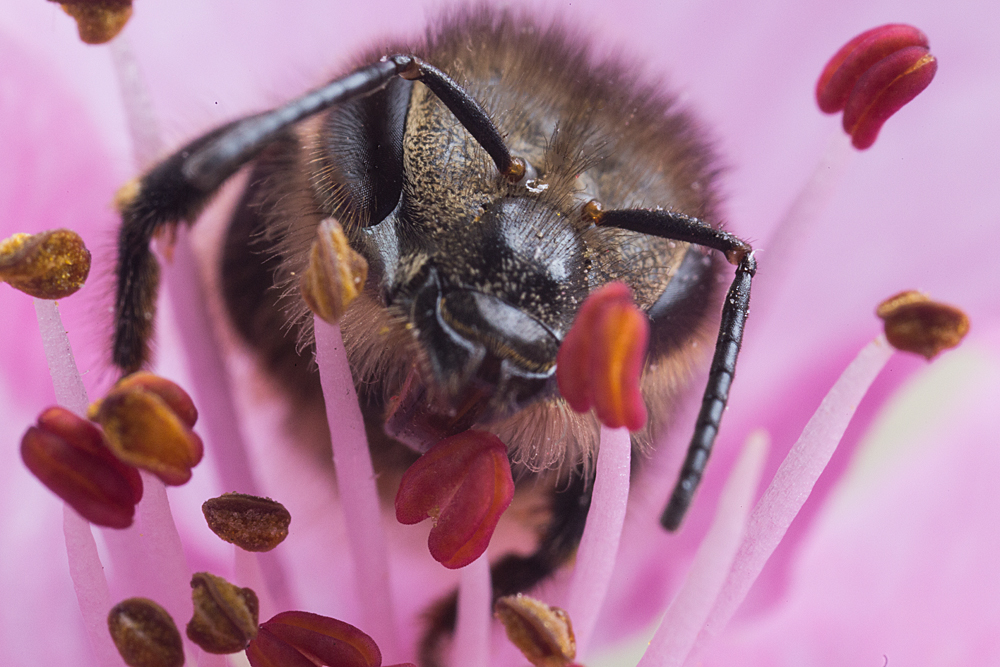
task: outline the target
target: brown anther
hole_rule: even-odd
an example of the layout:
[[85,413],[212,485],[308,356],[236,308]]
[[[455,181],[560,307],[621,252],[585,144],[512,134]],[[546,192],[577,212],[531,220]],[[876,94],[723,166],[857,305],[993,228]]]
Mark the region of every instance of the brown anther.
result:
[[87,44],[103,44],[114,38],[123,28],[132,14],[131,0],[75,0],[71,2],[60,2],[64,11],[76,20],[80,39]]
[[930,360],[945,349],[956,347],[968,332],[970,327],[969,318],[960,310],[951,306],[932,301],[925,295],[915,291],[906,291],[893,296],[880,304],[876,312],[877,316],[883,319],[886,338],[896,349],[920,354]]
[[525,160],[519,157],[513,157],[504,174],[508,181],[515,183],[519,182],[524,176],[527,170],[527,166]]
[[552,607],[536,599],[523,595],[500,597],[494,608],[495,614],[504,626],[508,637],[535,667],[569,667],[574,661],[576,654],[576,644],[571,622],[566,612],[558,607]]
[[234,653],[244,649],[257,636],[259,607],[258,598],[252,589],[236,587],[222,578],[206,572],[193,574],[191,582],[194,613],[185,630],[188,638],[208,653],[219,654]]
[[91,405],[88,411],[88,417],[102,426],[109,447],[119,460],[155,474],[167,485],[185,484],[191,478],[191,470],[203,457],[202,439],[190,430],[198,415],[188,395],[174,383],[145,372],[140,372],[124,378],[102,399]]
[[67,297],[80,289],[88,276],[91,264],[91,256],[79,235],[70,230],[58,229],[34,235],[16,234],[0,243],[0,279],[13,287],[34,297],[42,299],[57,299]]
[[582,206],[582,215],[584,219],[589,221],[596,225],[600,224],[601,218],[603,214],[603,205],[598,199],[591,199]]
[[112,608],[108,616],[108,625],[111,636],[125,663],[131,667],[179,667],[184,664],[184,654],[181,636],[175,623],[166,610],[151,600],[144,598],[129,598],[119,603]]
[[271,499],[242,494],[228,493],[219,497],[208,500],[202,506],[203,513],[210,529],[222,539],[247,551],[264,552],[273,549],[287,537],[291,518],[290,514],[282,504]]
[[367,278],[368,265],[365,259],[352,249],[340,224],[332,218],[327,218],[318,227],[316,240],[312,244],[308,266],[300,278],[300,288],[303,298],[310,310],[325,321],[335,325],[349,305],[360,293]]

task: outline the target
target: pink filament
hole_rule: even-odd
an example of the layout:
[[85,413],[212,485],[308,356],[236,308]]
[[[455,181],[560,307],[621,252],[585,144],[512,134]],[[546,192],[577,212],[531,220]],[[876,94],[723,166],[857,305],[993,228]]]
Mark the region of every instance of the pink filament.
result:
[[624,428],[612,429],[602,426],[592,500],[584,532],[578,551],[566,609],[572,621],[576,639],[578,660],[584,658],[609,586],[617,555],[628,500],[630,479],[631,441],[628,430]]
[[759,482],[768,447],[768,438],[764,432],[752,433],[721,494],[714,519],[696,554],[690,570],[680,590],[666,611],[654,636],[637,667],[680,667],[690,651],[730,570],[746,528],[746,519]]
[[[121,660],[107,631],[106,618],[112,605],[109,587],[89,523],[68,505],[64,505],[63,528],[71,576],[91,646],[99,664],[110,667],[121,665]],[[68,337],[55,302],[35,299],[34,304],[42,341],[57,401],[65,407],[82,416],[86,414],[89,399],[78,370]]]
[[774,478],[751,514],[746,533],[728,577],[704,626],[699,634],[695,648],[685,664],[694,664],[697,656],[724,628],[746,595],[810,494],[814,485],[830,460],[861,400],[894,351],[880,334],[857,355],[831,389],[778,469]]
[[488,551],[461,570],[458,599],[457,621],[453,651],[450,664],[456,667],[471,665],[478,667],[489,667],[490,659],[490,640],[492,616],[491,600],[492,595]]
[[388,563],[380,506],[364,425],[339,327],[330,325],[316,316],[314,322],[317,358],[331,436],[337,481],[355,570],[355,580],[362,616],[362,627],[371,634],[390,664],[400,656],[396,615],[391,593]]

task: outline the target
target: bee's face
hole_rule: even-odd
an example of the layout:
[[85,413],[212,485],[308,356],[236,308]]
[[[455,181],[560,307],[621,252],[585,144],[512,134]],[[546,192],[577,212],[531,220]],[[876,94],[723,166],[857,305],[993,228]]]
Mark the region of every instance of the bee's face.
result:
[[[402,249],[397,265],[382,276],[384,305],[411,335],[414,375],[407,393],[424,390],[429,411],[459,417],[452,428],[428,433],[427,442],[409,444],[422,448],[473,423],[490,423],[512,415],[536,400],[556,397],[555,364],[560,343],[571,323],[587,287],[580,282],[588,262],[578,232],[559,211],[528,197],[504,196],[482,207],[477,215],[454,220],[389,219],[398,229],[419,230],[398,240]],[[397,411],[387,424],[391,434],[401,438],[413,429],[413,424],[400,425],[402,414]],[[416,412],[405,421],[414,421],[429,412]]]
[[[236,331],[295,397],[302,411],[320,406],[318,377],[299,351],[312,349],[312,318],[299,289],[321,221],[335,219],[369,267],[363,292],[341,316],[340,327],[376,461],[390,469],[446,437],[473,429],[493,431],[518,473],[539,482],[550,508],[536,556],[518,559],[497,583],[496,594],[517,592],[545,578],[571,554],[583,530],[600,425],[594,413],[570,410],[557,380],[558,355],[587,298],[612,281],[626,283],[650,332],[639,388],[652,419],[634,438],[640,448],[671,418],[673,405],[712,334],[720,265],[705,248],[723,251],[739,268],[725,305],[715,361],[692,446],[703,463],[718,427],[734,368],[755,267],[749,245],[707,223],[715,211],[713,158],[690,118],[665,97],[638,86],[627,70],[614,63],[592,68],[589,57],[560,28],[540,29],[526,19],[483,9],[456,15],[422,45],[368,54],[365,66],[281,107],[216,129],[185,146],[142,178],[134,196],[123,202],[116,316],[115,360],[126,371],[143,364],[156,286],[156,265],[147,245],[156,230],[194,216],[223,182],[245,164],[254,163],[242,198],[233,211],[221,263],[223,296]],[[694,489],[701,472],[700,463],[691,470]]]

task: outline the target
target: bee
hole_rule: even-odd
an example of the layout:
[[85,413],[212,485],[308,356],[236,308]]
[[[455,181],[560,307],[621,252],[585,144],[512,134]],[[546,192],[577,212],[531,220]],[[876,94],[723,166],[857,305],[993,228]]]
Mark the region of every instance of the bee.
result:
[[[524,16],[481,8],[448,15],[417,44],[398,44],[362,55],[355,70],[278,108],[239,119],[198,137],[149,171],[122,205],[112,361],[125,373],[139,369],[149,358],[158,269],[149,244],[156,232],[194,219],[221,185],[239,170],[249,166],[248,182],[230,220],[220,267],[223,295],[233,327],[291,393],[306,400],[319,396],[318,375],[312,365],[312,320],[297,287],[320,221],[334,217],[370,267],[365,287],[340,322],[378,470],[406,464],[437,440],[473,427],[494,432],[506,443],[519,486],[542,485],[550,512],[533,554],[504,556],[491,567],[496,597],[530,589],[570,558],[580,540],[590,502],[590,470],[598,447],[599,425],[593,414],[575,414],[560,396],[555,377],[557,351],[586,296],[611,281],[625,281],[651,327],[641,386],[651,422],[633,437],[633,448],[642,452],[669,423],[673,407],[714,333],[724,257],[737,268],[722,310],[708,383],[687,457],[662,522],[669,531],[677,529],[697,486],[719,427],[735,368],[756,265],[750,245],[718,227],[715,160],[696,123],[675,101],[615,61],[597,62],[587,48],[558,25],[545,27]],[[435,644],[455,622],[453,597],[436,606],[424,644],[425,661],[432,662]]]

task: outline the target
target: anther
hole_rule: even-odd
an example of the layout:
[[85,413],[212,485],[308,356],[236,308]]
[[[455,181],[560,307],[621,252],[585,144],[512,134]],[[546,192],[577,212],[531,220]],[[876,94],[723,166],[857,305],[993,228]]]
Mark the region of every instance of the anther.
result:
[[227,654],[243,650],[257,636],[259,605],[258,598],[252,589],[236,587],[224,579],[206,572],[200,572],[192,575],[191,584],[194,613],[186,628],[188,638],[208,653]]
[[201,507],[209,528],[223,540],[250,552],[264,552],[272,550],[287,537],[291,518],[289,512],[282,504],[271,499],[242,494],[228,493],[219,497],[208,500]]
[[61,299],[74,293],[82,287],[89,273],[91,262],[91,256],[79,235],[70,230],[60,229],[34,235],[16,234],[0,242],[0,280],[8,283],[13,287],[34,297],[42,299]]
[[915,27],[899,24],[891,24],[875,28],[859,35],[842,47],[827,64],[817,84],[817,101],[822,111],[832,113],[844,110],[843,126],[857,149],[865,149],[872,145],[885,121],[927,87],[933,78],[937,67],[936,59],[929,53],[927,37]]
[[145,372],[140,372],[124,378],[102,399],[91,405],[88,411],[88,417],[102,426],[108,446],[119,460],[152,473],[169,485],[185,484],[191,478],[191,470],[203,457],[203,442],[190,429],[198,415],[189,396],[174,383]]
[[21,456],[27,468],[45,485],[91,523],[112,528],[126,528],[132,524],[135,506],[144,494],[142,480],[137,471],[118,460],[107,448],[100,430],[90,422],[61,407],[46,409],[38,418],[38,426],[29,428],[21,440]]
[[556,373],[559,391],[575,412],[586,412],[593,407],[600,422],[611,428],[625,427],[634,432],[646,424],[647,412],[640,386],[640,381],[649,334],[648,319],[634,303],[630,289],[622,282],[613,282],[595,291],[584,302],[572,326],[558,349]]
[[372,638],[357,628],[342,621],[312,613],[299,611],[281,612],[260,626],[257,635],[246,649],[246,655],[252,667],[272,667],[276,665],[328,665],[340,667],[380,667],[382,659],[380,650]]
[[132,0],[77,0],[73,2],[60,2],[64,11],[76,20],[80,39],[87,44],[103,44],[114,38],[123,28],[131,16],[132,12]]
[[184,663],[184,654],[181,636],[174,621],[167,611],[151,600],[144,598],[129,598],[119,603],[112,608],[108,616],[108,625],[111,636],[123,660],[131,667],[181,667]]
[[333,324],[337,323],[350,304],[361,292],[367,277],[368,265],[365,259],[351,247],[339,222],[332,218],[327,218],[320,223],[310,252],[309,263],[300,280],[300,289],[304,300],[311,311],[325,321]]
[[567,667],[573,663],[576,655],[576,642],[569,616],[565,611],[557,607],[552,607],[538,600],[518,593],[518,595],[499,598],[494,609],[496,617],[501,621],[511,642],[518,647],[529,662],[536,667]]
[[897,349],[922,355],[929,360],[946,349],[956,347],[968,332],[970,327],[969,319],[960,309],[933,301],[923,294],[915,291],[907,291],[898,294],[881,303],[875,313],[884,321],[885,335],[890,344]]
[[429,551],[434,559],[451,569],[461,568],[473,562],[486,550],[500,517],[513,499],[514,488],[506,447],[495,435],[480,431],[468,430],[440,441],[423,454],[403,475],[395,501],[397,521],[406,525],[418,523],[428,518],[434,521],[428,540]]

